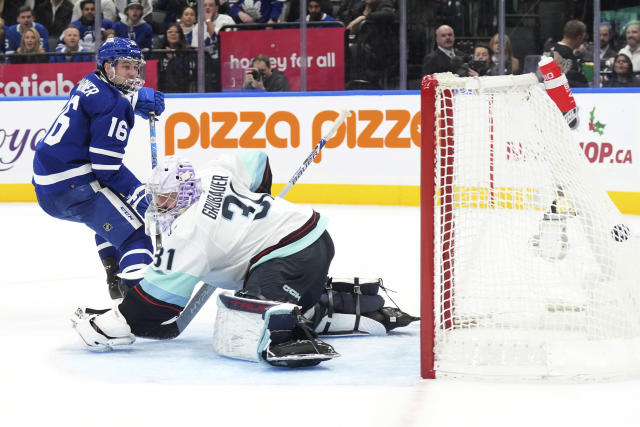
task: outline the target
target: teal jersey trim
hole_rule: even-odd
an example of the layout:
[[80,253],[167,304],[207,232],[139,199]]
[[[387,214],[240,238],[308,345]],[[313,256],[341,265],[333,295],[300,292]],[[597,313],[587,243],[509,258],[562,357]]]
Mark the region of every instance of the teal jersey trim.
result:
[[291,244],[275,250],[262,258],[251,267],[251,269],[271,259],[278,258],[282,258],[291,255],[300,251],[311,245],[313,243],[319,238],[326,229],[328,224],[328,218],[321,215],[317,225],[314,229],[303,238]]
[[251,179],[251,182],[249,190],[253,192],[259,187],[263,179],[268,157],[264,152],[252,151],[238,151],[237,154],[245,166]]
[[149,268],[145,274],[145,278],[139,284],[145,292],[157,299],[163,301],[183,307],[185,307],[191,296],[196,285],[201,279],[185,273],[173,272],[168,274]]

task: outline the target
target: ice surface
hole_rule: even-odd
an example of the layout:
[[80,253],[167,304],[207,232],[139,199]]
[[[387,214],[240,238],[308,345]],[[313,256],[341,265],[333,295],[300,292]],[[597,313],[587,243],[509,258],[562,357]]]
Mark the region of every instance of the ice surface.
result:
[[[419,328],[416,324],[384,337],[356,337],[327,339],[343,356],[313,368],[288,370],[219,357],[210,349],[214,304],[209,303],[180,338],[170,341],[139,340],[129,348],[102,354],[87,352],[70,326],[69,318],[76,306],[106,307],[110,305],[101,265],[94,248],[92,233],[81,225],[48,218],[35,204],[0,204],[0,426],[289,426],[545,426],[638,426],[636,405],[640,381],[634,380],[582,384],[500,383],[446,380],[426,381],[419,378]],[[330,217],[329,229],[337,249],[330,273],[337,277],[358,276],[382,277],[401,309],[419,315],[419,221],[418,208],[320,205],[314,208]],[[629,218],[630,225],[640,226],[640,219]]]

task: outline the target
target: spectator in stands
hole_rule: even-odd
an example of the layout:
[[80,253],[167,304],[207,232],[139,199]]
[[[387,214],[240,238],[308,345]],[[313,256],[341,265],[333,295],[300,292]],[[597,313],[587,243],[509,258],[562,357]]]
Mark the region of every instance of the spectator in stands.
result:
[[[49,33],[49,38],[53,40],[49,47],[55,46],[56,41],[67,27],[71,21],[73,5],[69,0],[44,0],[36,5],[34,12],[35,20],[45,26]],[[45,41],[49,44],[49,39]]]
[[[0,19],[0,54],[3,54],[5,51],[5,29],[4,20],[1,16]],[[0,58],[0,63],[3,63],[4,58]]]
[[172,52],[165,52],[155,57],[158,61],[158,88],[165,93],[182,93],[195,92],[197,71],[197,58],[194,50],[190,48],[181,27],[178,23],[171,23],[165,31],[161,49],[170,50]]
[[117,35],[114,29],[112,28],[105,30],[102,34],[102,42],[104,42],[107,38],[112,37],[117,37]]
[[[141,19],[147,22],[151,20],[152,16],[153,8],[151,0],[136,0],[142,5],[143,11],[142,9]],[[121,21],[126,21],[127,17],[126,11],[127,7],[131,2],[133,0],[113,0],[117,9],[118,14]]]
[[118,37],[124,38],[128,38],[135,41],[138,46],[142,49],[151,49],[153,41],[153,30],[150,24],[142,20],[143,6],[140,0],[130,0],[124,10],[126,18],[113,24],[113,27]]
[[25,29],[22,34],[22,38],[19,46],[15,52],[17,55],[13,57],[11,62],[14,64],[43,63],[49,62],[49,55],[44,55],[46,52],[42,46],[39,32],[35,28],[31,27]]
[[626,36],[627,45],[618,52],[624,54],[630,58],[633,65],[633,72],[640,72],[640,21],[631,21],[627,26],[625,34]]
[[452,71],[452,59],[455,57],[461,58],[463,56],[462,52],[458,51],[454,48],[455,36],[453,29],[447,25],[442,25],[436,29],[436,40],[437,48],[426,55],[423,60],[423,74],[431,74]]
[[[612,38],[612,31],[610,25],[605,23],[600,25],[599,30],[600,58],[600,66],[602,70],[612,65],[616,54],[615,50],[611,47],[610,43]],[[583,61],[588,62],[594,61],[594,52],[593,43],[587,43],[584,50],[580,55],[580,57]]]
[[560,41],[552,44],[550,48],[551,52],[556,52],[564,59],[566,66],[565,74],[571,87],[587,87],[588,83],[586,78],[583,73],[581,62],[574,52],[582,43],[585,37],[586,31],[586,26],[582,21],[574,19],[566,22],[563,28],[563,36]]
[[[95,0],[80,0],[80,6],[82,14],[80,19],[70,22],[76,27],[77,27],[80,33],[80,46],[81,46],[89,51],[94,51],[95,49],[94,29],[95,21]],[[106,30],[112,28],[112,23],[109,19],[103,18],[101,24],[101,35]],[[59,45],[63,44],[61,39]]]
[[186,39],[189,45],[191,45],[192,39],[192,32],[194,28],[196,21],[196,12],[194,8],[190,6],[186,6],[182,11],[180,18],[177,22],[179,23],[182,29]]
[[[112,23],[116,22],[119,18],[114,0],[100,0],[101,11],[101,15],[103,19],[108,19]],[[76,0],[70,0],[74,3],[71,20],[72,22],[77,20],[81,18],[82,14],[82,9],[81,5],[82,1]],[[95,16],[95,10],[94,13]]]
[[370,22],[379,23],[389,23],[393,21],[396,12],[393,0],[363,0],[354,4],[345,15],[345,19],[349,22],[345,22],[348,31],[357,33],[361,23],[366,20]]
[[[299,22],[300,16],[305,14],[300,12],[300,0],[287,0],[283,9],[283,15],[281,15],[281,21],[292,22]],[[321,13],[324,13],[336,19],[332,5],[331,0],[316,0],[319,4]],[[345,4],[345,13],[350,7],[354,6],[352,0],[339,0]],[[307,13],[308,9],[309,0],[307,0]]]
[[56,47],[56,53],[64,53],[68,55],[52,55],[50,62],[92,62],[92,55],[70,55],[70,53],[86,52],[88,50],[79,45],[80,39],[80,33],[77,27],[71,25],[65,29],[63,33],[63,39],[64,45]]
[[[306,22],[324,22],[335,21],[334,17],[324,12],[322,8],[320,0],[309,0],[307,4],[307,9],[308,13],[306,17]],[[296,18],[296,22],[300,22],[300,18]]]
[[15,52],[21,44],[22,36],[27,29],[34,28],[39,34],[38,39],[45,50],[48,50],[48,42],[49,34],[46,28],[42,25],[34,21],[32,10],[29,6],[21,6],[18,11],[17,24],[11,26],[6,29],[5,40],[6,38],[5,44],[6,52],[9,53]]
[[491,51],[487,45],[481,44],[477,44],[474,48],[472,59],[468,65],[467,76],[472,77],[483,76],[488,75],[491,70],[494,69],[491,59]]
[[271,60],[268,56],[260,54],[253,58],[251,62],[252,69],[247,70],[245,77],[244,89],[261,90],[265,90],[271,92],[290,91],[289,83],[283,72],[279,70],[271,70]]
[[[219,54],[218,49],[218,35],[222,27],[226,25],[235,25],[235,21],[228,15],[219,13],[220,4],[219,0],[204,0],[204,10],[205,28],[206,32],[204,36],[204,44],[208,49],[207,51],[215,58],[217,58]],[[192,33],[191,47],[198,47],[198,26],[194,25]]]
[[384,79],[386,71],[397,64],[398,51],[397,30],[393,26],[396,13],[393,0],[362,0],[359,4],[353,6],[345,17],[349,21],[346,28],[349,32],[350,44],[348,48],[349,67],[348,68],[348,81],[362,80],[370,84],[372,88],[386,86]]
[[[219,0],[204,0],[203,6],[204,10],[205,28],[204,40],[205,50],[205,90],[208,92],[215,92],[220,90],[220,84],[219,71],[220,67],[219,54],[218,32],[225,25],[235,25],[235,21],[228,15],[219,13],[219,9],[221,4]],[[191,46],[195,48],[198,46],[198,28],[196,24],[192,31],[192,35]]]
[[[513,56],[512,47],[509,37],[505,33],[504,37],[505,59],[504,58],[505,66],[504,74],[520,74],[520,64],[518,59]],[[489,75],[499,75],[498,70],[500,45],[499,42],[499,34],[496,34],[490,39],[489,46],[492,52],[492,70],[490,70]]]
[[568,68],[568,64],[566,60],[556,51],[552,51],[551,54],[554,60],[557,64],[559,68],[565,75],[571,87],[588,87],[588,83],[585,77],[584,82],[578,80],[570,80],[569,76],[571,72]]
[[236,22],[241,23],[273,23],[277,22],[283,7],[283,2],[280,0],[264,0],[260,1],[250,0],[239,0],[231,5],[231,15]]
[[348,11],[352,4],[352,0],[330,0],[330,4],[331,10],[327,13],[332,16],[337,20],[344,21],[343,17]]
[[627,87],[640,86],[640,78],[634,76],[632,68],[632,63],[629,57],[622,52],[615,56],[613,67],[613,71],[607,80],[603,82],[603,87]]
[[0,0],[0,13],[7,27],[17,24],[17,19],[19,12],[19,8],[26,5],[33,5],[33,2],[29,3],[24,0]]

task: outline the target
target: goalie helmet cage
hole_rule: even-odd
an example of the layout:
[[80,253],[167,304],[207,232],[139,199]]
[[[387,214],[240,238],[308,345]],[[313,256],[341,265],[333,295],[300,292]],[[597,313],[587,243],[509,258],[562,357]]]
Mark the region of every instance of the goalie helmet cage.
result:
[[425,76],[422,80],[421,218],[421,372],[423,378],[449,377],[594,379],[635,374],[640,368],[640,253],[635,236],[631,235],[621,215],[593,173],[559,110],[533,75],[462,78],[447,73]]

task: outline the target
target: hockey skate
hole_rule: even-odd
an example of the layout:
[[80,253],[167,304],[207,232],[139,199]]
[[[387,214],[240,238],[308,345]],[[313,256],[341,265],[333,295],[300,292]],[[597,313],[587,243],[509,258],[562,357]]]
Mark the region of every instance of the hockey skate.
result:
[[122,281],[122,279],[117,275],[120,273],[118,264],[116,259],[112,257],[108,257],[102,260],[107,276],[106,282],[107,280],[108,289],[110,297],[114,300],[124,298],[128,289],[126,285]]
[[407,326],[413,322],[421,319],[418,317],[412,316],[402,311],[398,308],[390,307],[384,307],[376,311],[368,313],[364,313],[363,316],[368,317],[381,323],[385,328],[387,332],[399,327]]

